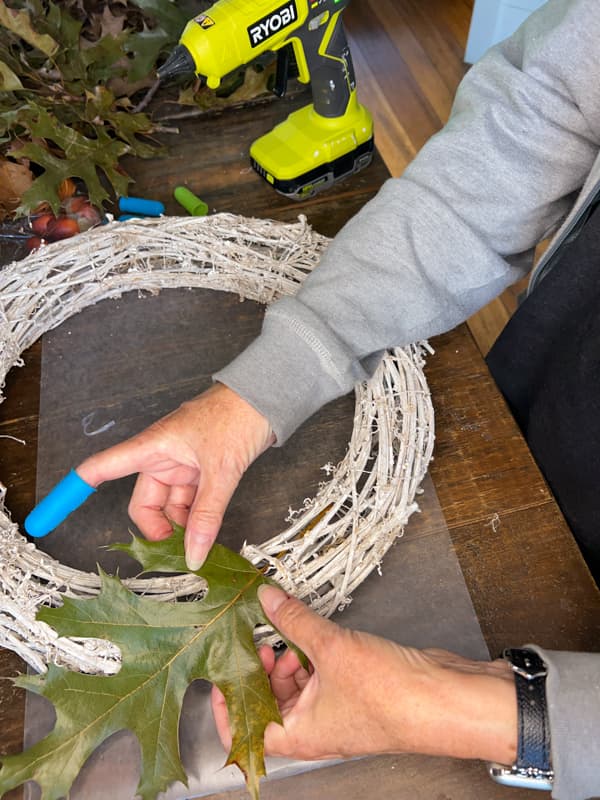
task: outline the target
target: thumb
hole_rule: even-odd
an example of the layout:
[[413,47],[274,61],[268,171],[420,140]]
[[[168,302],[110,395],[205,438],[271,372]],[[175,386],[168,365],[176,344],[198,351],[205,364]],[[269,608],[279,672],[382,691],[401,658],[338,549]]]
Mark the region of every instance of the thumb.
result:
[[192,571],[198,570],[204,562],[219,532],[226,509],[239,482],[237,475],[221,473],[217,476],[207,476],[203,473],[199,487],[189,513],[184,540],[187,567]]
[[331,639],[337,629],[336,625],[320,616],[299,600],[286,594],[282,589],[263,583],[258,589],[258,597],[267,617],[284,637],[305,653],[313,664],[317,666],[319,654]]

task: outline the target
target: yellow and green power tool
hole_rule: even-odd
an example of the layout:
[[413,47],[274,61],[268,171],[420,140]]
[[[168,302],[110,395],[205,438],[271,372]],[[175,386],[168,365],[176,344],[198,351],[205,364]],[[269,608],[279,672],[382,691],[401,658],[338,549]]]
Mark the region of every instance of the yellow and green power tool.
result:
[[288,116],[286,120],[255,141],[250,148],[251,162],[255,170],[282,194],[297,199],[308,197],[368,165],[373,155],[373,124],[370,112],[357,100],[355,77],[350,53],[340,17],[349,0],[271,0],[219,0],[206,11],[189,22],[184,29],[179,44],[158,72],[161,80],[192,71],[206,79],[208,87],[217,88],[224,76],[268,51],[278,51],[278,64],[275,92],[284,94],[290,48],[297,64],[299,82],[311,83],[313,102]]

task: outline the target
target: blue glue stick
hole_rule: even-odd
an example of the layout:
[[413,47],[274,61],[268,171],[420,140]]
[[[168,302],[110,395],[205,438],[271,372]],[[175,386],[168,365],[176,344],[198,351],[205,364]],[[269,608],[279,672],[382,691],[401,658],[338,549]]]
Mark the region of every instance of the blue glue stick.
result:
[[32,536],[37,538],[45,536],[57,527],[67,516],[84,503],[87,498],[96,490],[81,478],[75,471],[71,470],[29,514],[24,523],[25,530]]
[[165,213],[165,206],[159,201],[135,197],[120,197],[118,203],[120,212],[151,216],[159,216]]

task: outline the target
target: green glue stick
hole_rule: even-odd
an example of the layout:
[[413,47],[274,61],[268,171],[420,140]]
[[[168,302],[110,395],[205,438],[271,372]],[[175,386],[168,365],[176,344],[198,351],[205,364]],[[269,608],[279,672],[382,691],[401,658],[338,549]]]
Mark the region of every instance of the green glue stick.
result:
[[205,216],[208,212],[208,208],[207,204],[191,192],[190,190],[183,186],[177,186],[174,191],[174,199],[189,212],[193,216]]

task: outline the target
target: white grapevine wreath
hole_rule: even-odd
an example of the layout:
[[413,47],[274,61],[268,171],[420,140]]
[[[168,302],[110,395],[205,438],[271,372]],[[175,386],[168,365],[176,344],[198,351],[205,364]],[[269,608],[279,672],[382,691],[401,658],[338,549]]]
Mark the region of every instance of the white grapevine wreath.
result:
[[[280,296],[294,294],[308,273],[316,266],[329,240],[313,231],[302,216],[293,224],[219,214],[207,217],[163,218],[109,224],[45,248],[0,270],[0,403],[6,375],[11,367],[23,364],[21,355],[37,339],[89,305],[131,290],[157,292],[162,288],[195,287],[233,291],[245,298],[268,304]],[[378,565],[417,507],[415,498],[430,462],[434,438],[433,411],[423,368],[426,343],[389,351],[371,381],[357,388],[353,434],[345,456],[338,466],[325,466],[329,478],[301,510],[288,514],[289,527],[263,544],[244,544],[243,555],[325,616],[349,603],[351,593]],[[59,637],[44,623],[35,620],[40,604],[60,604],[61,593],[76,597],[93,596],[99,589],[99,576],[67,567],[40,551],[20,533],[4,505],[6,490],[0,483],[0,645],[13,650],[38,671],[44,672],[49,662],[88,672],[111,674],[119,670],[119,654],[109,642]],[[126,580],[130,589],[166,600],[201,597],[205,583],[192,574],[184,576]]]

